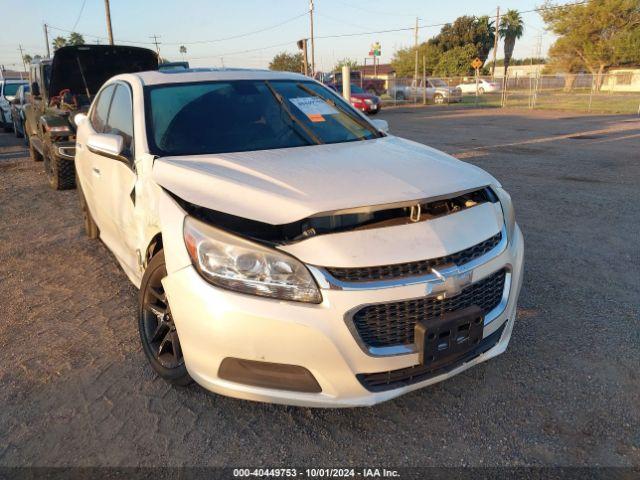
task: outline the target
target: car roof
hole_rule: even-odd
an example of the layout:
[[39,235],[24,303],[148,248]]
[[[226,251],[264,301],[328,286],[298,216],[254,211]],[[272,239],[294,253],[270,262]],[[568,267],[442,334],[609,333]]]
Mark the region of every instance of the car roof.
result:
[[186,70],[166,71],[148,71],[131,74],[136,77],[145,85],[152,85],[182,83],[201,82],[224,80],[291,80],[295,81],[308,80],[312,79],[301,74],[268,70],[229,68],[191,68]]

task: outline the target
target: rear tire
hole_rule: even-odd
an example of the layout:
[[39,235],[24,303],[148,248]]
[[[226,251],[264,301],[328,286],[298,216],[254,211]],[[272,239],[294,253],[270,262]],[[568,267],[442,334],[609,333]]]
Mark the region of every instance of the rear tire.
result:
[[187,371],[178,336],[165,292],[161,281],[167,274],[163,250],[160,250],[149,262],[142,280],[139,297],[139,317],[138,324],[140,337],[144,352],[153,370],[166,381],[172,384],[182,386],[188,385],[192,380]]
[[83,219],[84,229],[86,234],[88,238],[93,239],[97,239],[99,236],[99,229],[97,225],[93,219],[88,207],[85,197],[76,173],[76,183],[78,191],[81,210],[83,214]]
[[480,87],[478,90],[479,95],[483,95],[485,92],[484,88]]
[[53,154],[51,145],[45,142],[44,151],[45,153],[44,158],[45,170],[50,187],[55,190],[66,190],[75,188],[75,166],[73,161],[59,159],[56,155]]
[[21,138],[23,137],[23,133],[21,133],[17,127],[15,120],[13,120],[13,127],[14,133],[17,138]]
[[30,156],[33,161],[40,162],[44,160],[43,156],[34,148],[33,144],[29,141],[28,140],[29,152]]
[[433,98],[435,104],[443,104],[444,102],[444,97],[440,94],[435,94]]

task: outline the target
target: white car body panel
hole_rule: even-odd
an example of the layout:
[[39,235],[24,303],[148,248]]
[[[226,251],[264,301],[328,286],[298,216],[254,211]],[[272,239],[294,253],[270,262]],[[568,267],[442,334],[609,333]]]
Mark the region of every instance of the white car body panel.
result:
[[285,224],[317,214],[347,208],[376,205],[434,197],[497,183],[495,179],[485,172],[438,151],[401,138],[389,136],[375,140],[294,148],[226,154],[160,158],[154,163],[153,180],[188,202],[235,215],[272,224]]
[[[211,391],[244,399],[317,407],[349,407],[379,403],[450,377],[505,351],[513,328],[522,275],[523,241],[518,225],[500,244],[469,270],[472,284],[504,268],[509,273],[499,311],[485,318],[484,338],[501,331],[499,341],[490,349],[466,363],[427,380],[383,392],[368,391],[355,375],[407,368],[419,363],[417,350],[389,356],[366,351],[349,327],[349,313],[364,305],[425,297],[425,279],[415,278],[379,287],[343,289],[327,283],[321,274],[322,266],[355,267],[400,263],[444,256],[474,245],[506,229],[500,203],[483,203],[448,215],[417,223],[321,235],[278,247],[309,265],[322,293],[322,302],[316,305],[259,297],[226,290],[208,283],[194,268],[184,242],[183,227],[187,213],[173,196],[199,206],[275,225],[293,222],[318,213],[442,197],[498,183],[488,173],[426,146],[391,136],[369,141],[242,153],[156,158],[147,149],[143,94],[143,85],[218,79],[284,78],[307,79],[295,74],[232,70],[216,72],[165,74],[154,72],[118,76],[106,83],[121,81],[129,84],[133,93],[135,168],[113,159],[96,160],[84,146],[93,129],[89,121],[78,124],[76,166],[81,187],[104,240],[134,284],[140,287],[150,243],[161,232],[167,271],[163,282],[180,339],[187,370],[198,383]],[[218,378],[218,369],[224,357],[302,366],[311,372],[322,388],[322,393],[302,393],[247,385]]]

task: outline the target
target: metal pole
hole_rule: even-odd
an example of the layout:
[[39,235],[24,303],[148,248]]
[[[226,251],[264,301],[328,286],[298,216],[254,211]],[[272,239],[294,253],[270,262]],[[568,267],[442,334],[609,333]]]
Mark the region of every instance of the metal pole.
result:
[[418,75],[418,22],[419,20],[417,16],[416,18],[414,38],[415,58],[414,82],[414,89],[413,95],[414,99],[417,99]]
[[[19,43],[19,49],[21,57],[21,58],[25,72],[28,72],[27,66],[25,60],[22,46]],[[22,75],[21,73],[21,77],[22,79]]]
[[475,81],[476,85],[475,94],[475,105],[477,108],[479,97],[479,68],[475,68]]
[[114,45],[114,44],[111,19],[110,11],[110,7],[109,0],[105,0],[105,4],[106,18],[107,27],[109,42],[110,45]]
[[351,92],[350,83],[350,66],[346,65],[342,67],[342,80],[343,86],[342,84],[343,97],[350,103]]
[[[423,56],[423,70],[422,81],[423,87],[426,85],[426,56]],[[423,88],[423,106],[427,104],[426,88]]]
[[307,39],[303,39],[303,53],[304,71],[304,75],[307,76],[309,75],[308,57],[307,46]]
[[494,47],[493,52],[492,71],[491,73],[492,77],[492,81],[494,81],[496,61],[496,57],[497,53],[499,37],[498,31],[500,22],[500,8],[498,5],[496,15],[495,32]]
[[43,25],[45,41],[47,58],[50,58],[50,49],[48,37],[48,27],[46,23]]
[[314,5],[314,0],[310,0],[310,28],[311,50],[311,72],[312,76],[315,76],[315,51],[314,30],[314,23],[313,19]]

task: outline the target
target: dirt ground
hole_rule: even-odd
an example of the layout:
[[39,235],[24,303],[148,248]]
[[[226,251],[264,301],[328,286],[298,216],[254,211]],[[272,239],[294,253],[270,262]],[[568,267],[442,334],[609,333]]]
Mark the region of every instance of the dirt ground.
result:
[[526,243],[526,268],[518,319],[507,353],[445,382],[369,409],[317,410],[252,403],[210,394],[198,387],[174,388],[155,377],[145,359],[138,340],[135,318],[137,293],[104,246],[83,236],[76,191],[54,192],[48,188],[41,164],[32,162],[21,142],[10,134],[0,135],[0,466],[81,466],[240,465],[266,466],[587,465],[640,466],[640,201],[640,119],[630,116],[586,116],[555,112],[504,111],[428,107],[384,111],[379,117],[388,120],[393,133],[445,150],[494,174],[512,194]]

